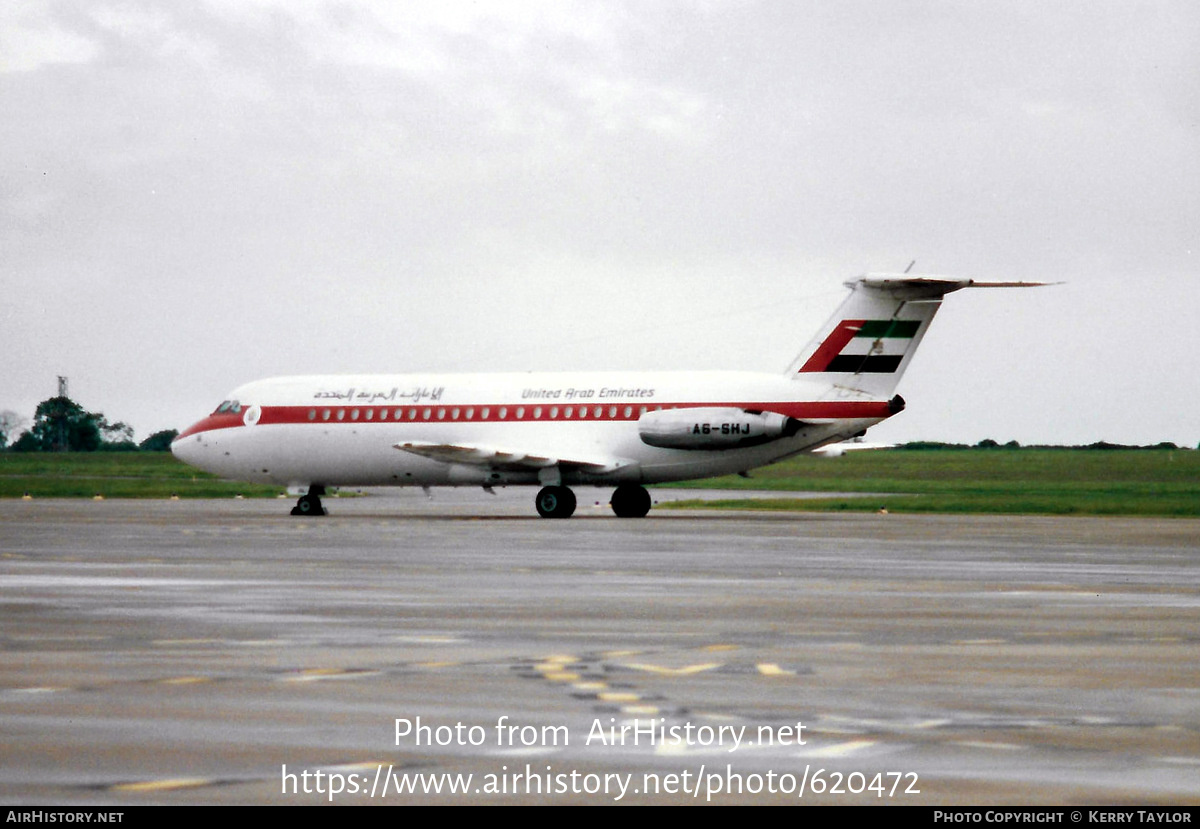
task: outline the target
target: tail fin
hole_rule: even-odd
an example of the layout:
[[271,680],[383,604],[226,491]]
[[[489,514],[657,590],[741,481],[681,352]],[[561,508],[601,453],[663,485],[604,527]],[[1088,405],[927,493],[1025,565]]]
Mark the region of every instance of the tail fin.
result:
[[982,283],[974,280],[900,274],[869,274],[847,283],[851,294],[788,369],[788,374],[796,378],[850,389],[881,398],[891,396],[946,294],[967,287],[1024,287],[1045,284],[1016,282]]

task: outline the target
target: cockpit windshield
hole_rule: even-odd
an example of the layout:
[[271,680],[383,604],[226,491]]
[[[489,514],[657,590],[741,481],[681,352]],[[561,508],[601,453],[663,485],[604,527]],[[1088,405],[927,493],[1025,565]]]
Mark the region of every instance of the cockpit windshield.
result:
[[238,400],[228,400],[223,402],[215,409],[214,414],[232,413],[235,414],[240,413],[242,407]]

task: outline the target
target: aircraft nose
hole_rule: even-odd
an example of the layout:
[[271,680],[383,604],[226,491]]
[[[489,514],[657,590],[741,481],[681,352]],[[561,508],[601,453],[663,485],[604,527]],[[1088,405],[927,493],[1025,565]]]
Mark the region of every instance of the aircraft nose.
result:
[[174,439],[170,445],[170,450],[174,457],[185,463],[194,464],[199,448],[198,440],[200,436],[189,429]]

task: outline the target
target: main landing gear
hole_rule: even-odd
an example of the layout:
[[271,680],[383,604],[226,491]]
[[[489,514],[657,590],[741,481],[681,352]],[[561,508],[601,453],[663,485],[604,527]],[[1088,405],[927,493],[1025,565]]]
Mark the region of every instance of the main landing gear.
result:
[[652,503],[651,496],[643,486],[626,484],[617,487],[612,496],[610,506],[617,517],[628,518],[637,518],[644,517],[650,510]]
[[321,501],[320,496],[325,494],[325,487],[317,484],[309,487],[308,493],[300,497],[291,512],[292,516],[323,516],[328,514]]
[[[572,490],[563,486],[547,486],[540,490],[535,500],[535,504],[539,515],[545,518],[568,518],[574,513],[576,506],[576,498]],[[614,491],[610,504],[616,516],[637,518],[644,517],[650,510],[652,503],[651,496],[644,487],[637,485],[621,485]]]
[[573,513],[576,507],[576,498],[572,490],[563,486],[547,486],[540,490],[535,500],[535,505],[540,516],[544,518],[569,518]]

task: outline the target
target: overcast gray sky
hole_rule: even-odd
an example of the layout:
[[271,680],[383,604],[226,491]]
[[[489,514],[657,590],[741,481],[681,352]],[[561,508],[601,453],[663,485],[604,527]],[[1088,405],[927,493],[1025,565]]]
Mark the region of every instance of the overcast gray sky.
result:
[[1067,281],[1034,291],[971,291],[950,295],[900,388],[910,409],[872,432],[876,440],[1200,442],[1200,5],[1191,0],[1152,2],[572,2],[386,3],[267,0],[8,2],[0,6],[0,407],[30,416],[64,374],[78,403],[135,426],[138,439],[197,420],[241,382],[286,373],[707,368],[781,371],[842,298],[842,282],[864,272],[902,269],[992,279]]

